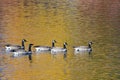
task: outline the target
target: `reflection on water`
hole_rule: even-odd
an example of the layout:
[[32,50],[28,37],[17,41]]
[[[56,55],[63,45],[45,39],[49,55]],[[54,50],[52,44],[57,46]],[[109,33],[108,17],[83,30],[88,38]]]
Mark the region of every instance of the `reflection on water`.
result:
[[[112,1],[108,0],[92,1],[94,0],[21,0],[23,1],[17,0],[5,0],[0,2],[0,79],[3,80],[41,80],[59,80],[57,79],[64,80],[119,80],[120,78],[120,68],[119,70],[120,64],[119,60],[120,58],[120,53],[119,49],[120,45],[120,34],[119,36],[120,28],[120,13],[120,1],[116,0]],[[9,43],[14,44],[20,44],[21,39],[27,39],[28,42],[25,45],[27,48],[29,43],[32,43],[36,45],[51,45],[52,40],[57,40],[56,46],[62,46],[63,42],[68,42],[68,50],[66,55],[62,54],[51,55],[51,52],[39,53],[34,53],[28,56],[16,57],[15,58],[11,57],[11,53],[5,55],[4,45]],[[71,46],[77,46],[86,44],[89,40],[94,42],[93,46],[93,50],[91,54],[87,52],[80,52],[76,54]],[[35,51],[34,47],[32,50]]]

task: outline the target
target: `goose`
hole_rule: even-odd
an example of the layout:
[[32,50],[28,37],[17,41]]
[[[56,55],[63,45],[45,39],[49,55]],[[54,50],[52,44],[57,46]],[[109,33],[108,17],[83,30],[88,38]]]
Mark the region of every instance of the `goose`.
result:
[[66,53],[67,51],[67,46],[66,48],[67,44],[65,41],[63,44],[63,47],[53,47],[51,50],[51,52],[52,54],[57,53],[62,53],[60,52]]
[[50,51],[51,49],[51,48],[55,47],[55,45],[56,41],[54,40],[52,40],[52,47],[46,46],[34,46],[35,50],[35,52],[39,52],[46,51]]
[[14,56],[27,55],[32,54],[32,52],[31,48],[33,44],[29,44],[28,51],[26,51],[22,49],[14,50],[13,55]]
[[90,46],[94,43],[91,42],[88,42],[88,46],[80,46],[74,47],[76,46],[73,47],[76,52],[85,51],[92,51],[92,47]]
[[5,46],[6,51],[10,52],[8,51],[13,52],[15,50],[19,49],[23,49],[24,51],[25,47],[24,43],[28,41],[24,39],[22,39],[22,46],[18,45],[14,45],[10,44],[5,45]]

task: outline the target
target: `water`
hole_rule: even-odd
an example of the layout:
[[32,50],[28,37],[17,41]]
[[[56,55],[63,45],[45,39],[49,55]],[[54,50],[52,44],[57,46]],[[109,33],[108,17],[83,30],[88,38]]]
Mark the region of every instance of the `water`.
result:
[[[90,0],[10,0],[0,1],[0,80],[57,80],[120,80],[120,49],[119,51],[120,45],[120,34],[119,36],[120,28],[120,9],[120,1],[118,0],[111,1],[109,0],[104,1],[104,0],[99,1],[95,0],[96,1]],[[35,45],[51,45],[52,40],[57,40],[56,46],[62,46],[64,42],[68,42],[68,50],[67,55],[60,54],[56,55],[52,55],[48,52],[39,54],[33,53],[32,56],[32,60],[29,60],[28,56],[24,56],[13,58],[9,52],[9,54],[4,51],[4,45],[9,43],[21,45],[21,41],[23,38],[29,41],[25,45],[27,50],[29,42]],[[92,45],[93,49],[92,53],[90,54],[86,52],[82,52],[78,54],[74,54],[74,50],[73,50],[72,46],[87,45],[88,41],[93,41],[94,44]],[[34,51],[34,47],[32,50]]]

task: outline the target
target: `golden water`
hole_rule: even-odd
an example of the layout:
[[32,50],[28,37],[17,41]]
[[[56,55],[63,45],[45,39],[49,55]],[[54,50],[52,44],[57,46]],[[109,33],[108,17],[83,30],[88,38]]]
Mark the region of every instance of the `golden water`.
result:
[[[120,34],[119,36],[120,28],[120,9],[120,1],[118,0],[89,0],[4,0],[0,0],[0,57],[0,80],[119,80],[120,78],[120,52],[119,47],[120,49]],[[4,52],[4,45],[9,43],[14,44],[21,44],[21,40],[24,38],[29,41],[25,44],[27,49],[29,43],[33,43],[35,45],[47,45],[51,46],[51,40],[57,40],[56,46],[62,46],[64,42],[68,42],[68,51],[66,57],[62,54],[56,55],[52,55],[49,53],[40,54],[32,53],[32,61],[29,61],[28,56],[24,56],[15,58],[11,57],[11,53],[9,54]],[[75,55],[72,46],[87,45],[87,41],[93,41],[94,44],[92,45],[93,49],[91,56],[87,53],[79,54]]]

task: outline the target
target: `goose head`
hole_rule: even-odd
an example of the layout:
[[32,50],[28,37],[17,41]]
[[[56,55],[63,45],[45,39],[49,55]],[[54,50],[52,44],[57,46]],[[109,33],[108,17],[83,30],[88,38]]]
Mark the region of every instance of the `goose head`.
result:
[[63,47],[64,48],[66,48],[67,44],[68,46],[67,42],[64,42]]
[[22,39],[22,42],[27,42],[27,40],[26,39]]
[[56,40],[52,40],[52,47],[55,47]]
[[32,48],[33,44],[29,44],[28,52],[29,51],[31,51],[31,46]]
[[91,41],[89,42],[88,43],[88,47],[91,48],[91,45],[94,43]]
[[35,45],[33,44],[29,44],[29,46]]
[[56,40],[52,40],[53,44],[54,43],[58,42]]
[[24,43],[28,41],[26,39],[22,39],[22,44],[21,49],[25,49],[25,47]]

